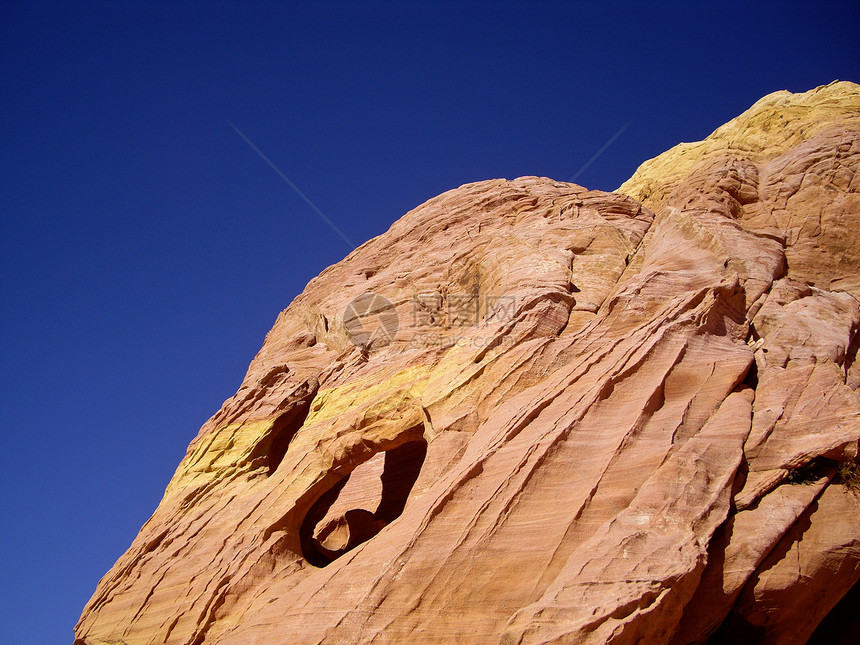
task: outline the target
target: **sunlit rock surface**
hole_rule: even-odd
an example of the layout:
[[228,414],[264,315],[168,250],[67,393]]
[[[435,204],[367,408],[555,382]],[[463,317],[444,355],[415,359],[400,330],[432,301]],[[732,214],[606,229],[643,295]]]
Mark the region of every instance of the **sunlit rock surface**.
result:
[[314,279],[278,318],[237,393],[199,430],[157,509],[129,549],[102,579],[75,629],[79,645],[305,643],[705,643],[803,643],[860,578],[860,483],[856,465],[860,435],[860,369],[855,365],[860,317],[860,87],[843,81],[799,95],[777,91],[700,143],[683,144],[644,164],[615,194],[536,177],[473,183],[431,199]]

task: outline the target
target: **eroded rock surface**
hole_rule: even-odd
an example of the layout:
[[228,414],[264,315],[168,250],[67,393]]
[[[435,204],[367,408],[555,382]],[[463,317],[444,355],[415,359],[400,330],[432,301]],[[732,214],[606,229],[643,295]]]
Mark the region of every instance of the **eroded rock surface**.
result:
[[860,87],[836,83],[802,94],[772,93],[702,142],[679,146],[648,162],[615,194],[535,177],[472,183],[429,200],[313,280],[278,318],[237,393],[199,430],[157,509],[131,546],[99,584],[76,628],[78,644],[211,643],[685,643],[724,642],[803,643],[860,577],[860,503],[856,465],[860,435],[860,369],[856,365],[860,317]]

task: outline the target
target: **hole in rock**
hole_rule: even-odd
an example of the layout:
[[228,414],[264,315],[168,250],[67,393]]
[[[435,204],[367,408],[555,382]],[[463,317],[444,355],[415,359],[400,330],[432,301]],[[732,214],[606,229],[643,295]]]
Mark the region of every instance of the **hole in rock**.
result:
[[314,566],[323,567],[347,552],[372,538],[402,513],[425,460],[427,448],[426,440],[409,441],[388,451],[378,453],[357,467],[317,500],[308,512],[299,530],[303,556]]
[[266,441],[259,446],[259,452],[264,456],[269,477],[276,471],[286,455],[290,442],[304,423],[309,413],[311,401],[311,396],[306,400],[300,401],[276,419]]
[[825,477],[833,474],[836,469],[836,462],[830,459],[818,456],[814,458],[802,466],[796,469],[790,470],[783,480],[783,483],[791,485],[799,485],[812,484],[816,483]]
[[855,331],[850,343],[847,349],[844,364],[844,368],[847,373],[857,361],[858,351],[860,348],[860,332]]
[[752,389],[756,390],[758,386],[758,369],[757,364],[755,360],[753,360],[743,380],[743,383]]

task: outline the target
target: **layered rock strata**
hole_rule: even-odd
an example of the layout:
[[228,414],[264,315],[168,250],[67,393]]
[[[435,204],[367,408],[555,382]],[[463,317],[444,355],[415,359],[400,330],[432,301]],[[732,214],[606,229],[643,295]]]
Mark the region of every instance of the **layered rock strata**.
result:
[[182,643],[672,643],[803,643],[860,577],[860,393],[856,356],[860,339],[860,87],[843,81],[802,94],[773,93],[699,143],[681,145],[648,162],[614,194],[533,176],[468,184],[427,201],[313,280],[278,318],[236,394],[200,429],[153,515],[128,550],[102,579],[75,629],[79,645]]

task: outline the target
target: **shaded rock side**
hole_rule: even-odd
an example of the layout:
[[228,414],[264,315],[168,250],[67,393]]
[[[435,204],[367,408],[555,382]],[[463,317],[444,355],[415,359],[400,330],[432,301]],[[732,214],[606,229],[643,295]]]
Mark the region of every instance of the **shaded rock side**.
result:
[[313,280],[279,317],[236,394],[199,430],[155,511],[131,546],[100,582],[76,628],[77,644],[420,643],[722,643],[746,638],[765,643],[803,643],[860,578],[858,327],[860,323],[860,87],[836,82],[803,94],[773,93],[702,142],[680,146],[648,162],[614,194],[535,177],[472,183],[430,199]]

